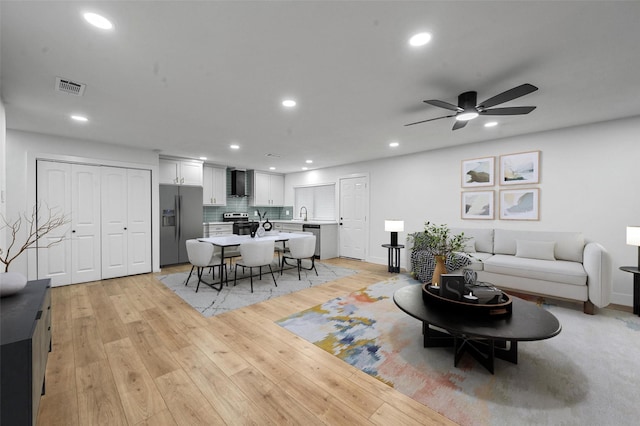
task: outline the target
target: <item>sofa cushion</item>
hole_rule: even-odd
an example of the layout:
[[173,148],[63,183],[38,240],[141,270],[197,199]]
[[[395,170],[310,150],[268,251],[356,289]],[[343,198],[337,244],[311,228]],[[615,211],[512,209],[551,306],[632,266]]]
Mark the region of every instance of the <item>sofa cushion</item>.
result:
[[457,235],[463,232],[465,237],[470,237],[474,239],[475,245],[475,252],[493,253],[493,249],[494,229],[468,228],[451,228],[451,233]]
[[516,240],[540,241],[555,242],[555,248],[554,253],[556,259],[577,262],[582,262],[585,242],[582,233],[576,232],[553,232],[531,231],[513,230],[495,229],[493,253],[500,254],[515,255],[517,247]]
[[516,257],[544,260],[556,260],[554,254],[555,242],[520,240],[516,240]]
[[508,255],[502,255],[498,254],[491,257],[483,261],[484,267],[484,271],[516,277],[522,277],[547,281],[577,285],[587,285],[587,275],[582,264],[577,262],[558,260],[554,261],[524,258]]

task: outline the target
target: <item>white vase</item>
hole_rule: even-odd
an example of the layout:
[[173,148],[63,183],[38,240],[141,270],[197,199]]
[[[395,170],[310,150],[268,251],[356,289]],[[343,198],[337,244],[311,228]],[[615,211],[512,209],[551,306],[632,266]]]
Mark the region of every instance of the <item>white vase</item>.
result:
[[0,274],[0,297],[5,297],[16,293],[22,290],[26,286],[27,282],[27,278],[22,274],[18,272],[5,272]]

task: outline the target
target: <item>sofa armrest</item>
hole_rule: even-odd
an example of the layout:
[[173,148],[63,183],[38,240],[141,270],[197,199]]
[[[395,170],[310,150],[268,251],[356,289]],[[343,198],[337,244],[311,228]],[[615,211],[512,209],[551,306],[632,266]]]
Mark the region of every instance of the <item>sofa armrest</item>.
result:
[[587,283],[589,294],[589,300],[595,305],[602,308],[609,304],[612,290],[612,262],[609,254],[603,246],[597,243],[592,242],[586,244],[584,250],[583,265],[588,277]]

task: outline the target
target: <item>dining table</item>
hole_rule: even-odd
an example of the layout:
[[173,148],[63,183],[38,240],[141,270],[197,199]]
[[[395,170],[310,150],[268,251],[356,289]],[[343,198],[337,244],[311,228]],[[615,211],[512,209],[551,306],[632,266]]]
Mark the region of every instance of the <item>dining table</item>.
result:
[[[241,235],[233,234],[198,238],[199,241],[213,244],[213,245],[221,248],[220,259],[220,271],[223,271],[224,265],[224,254],[225,248],[232,247],[237,247],[249,242],[256,241],[267,241],[271,240],[275,242],[285,242],[292,239],[308,237],[310,235],[303,233],[273,232],[267,232],[262,236]],[[220,292],[224,283],[224,274],[220,273],[220,284],[218,288],[210,286]]]

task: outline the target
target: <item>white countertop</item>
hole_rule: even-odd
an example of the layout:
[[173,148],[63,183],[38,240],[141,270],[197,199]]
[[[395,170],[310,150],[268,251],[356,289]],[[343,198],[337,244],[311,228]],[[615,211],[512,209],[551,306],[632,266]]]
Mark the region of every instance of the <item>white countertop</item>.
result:
[[267,233],[262,237],[257,237],[253,238],[249,235],[229,235],[198,238],[199,241],[208,242],[221,247],[227,247],[240,245],[247,242],[256,241],[286,241],[292,239],[308,237],[304,234],[279,232],[280,233]]
[[273,220],[269,219],[270,222],[275,223],[292,223],[306,225],[304,224],[321,225],[337,225],[338,223],[337,221],[327,220],[310,220],[306,221],[300,220],[279,220],[277,219]]

